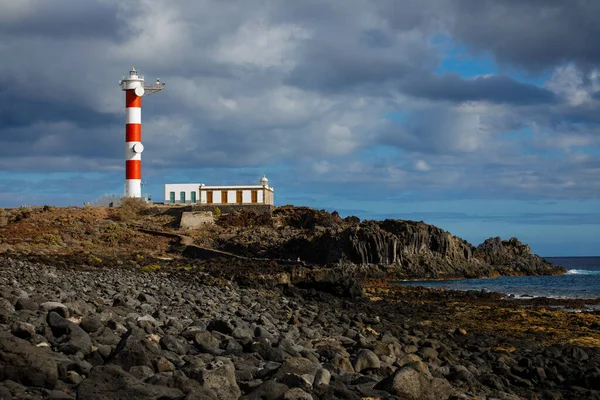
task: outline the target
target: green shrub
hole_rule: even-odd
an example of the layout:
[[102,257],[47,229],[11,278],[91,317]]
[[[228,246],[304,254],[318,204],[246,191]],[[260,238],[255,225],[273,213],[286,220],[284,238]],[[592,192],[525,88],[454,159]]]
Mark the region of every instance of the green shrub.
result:
[[214,216],[218,218],[221,214],[221,211],[219,207],[216,207],[214,210]]

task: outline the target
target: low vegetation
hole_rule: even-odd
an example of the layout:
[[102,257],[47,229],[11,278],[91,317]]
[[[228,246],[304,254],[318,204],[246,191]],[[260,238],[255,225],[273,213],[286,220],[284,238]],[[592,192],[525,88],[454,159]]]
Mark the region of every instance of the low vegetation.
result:
[[147,208],[147,204],[145,200],[140,198],[126,198],[122,200],[121,205],[119,209],[119,217],[120,221],[125,222],[133,222],[139,219],[141,215]]
[[155,272],[161,269],[161,266],[157,264],[150,264],[152,265],[147,265],[142,267],[141,270],[145,272]]

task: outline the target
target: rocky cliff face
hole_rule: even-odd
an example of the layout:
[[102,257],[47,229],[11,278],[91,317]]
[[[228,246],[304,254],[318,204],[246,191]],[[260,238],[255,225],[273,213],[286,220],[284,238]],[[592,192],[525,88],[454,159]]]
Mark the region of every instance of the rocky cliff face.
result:
[[398,267],[395,273],[401,277],[437,278],[448,277],[468,277],[485,275],[486,265],[473,257],[473,246],[467,242],[437,227],[420,222],[396,220],[389,219],[382,222],[368,221],[359,225],[350,236],[351,246],[350,260],[355,263],[392,265]]
[[487,263],[501,270],[511,271],[515,274],[539,274],[541,275],[554,273],[555,268],[552,268],[549,263],[542,258],[532,253],[529,245],[521,243],[518,239],[514,237],[508,240],[503,240],[499,237],[489,238],[477,247],[474,252],[475,256]]
[[389,267],[398,278],[464,278],[503,275],[524,275],[557,274],[565,271],[549,264],[531,252],[529,247],[514,239],[503,241],[499,238],[489,239],[476,248],[468,242],[432,225],[421,222],[388,219],[384,221],[360,221],[355,218],[342,219],[336,214],[303,208],[284,207],[275,213],[276,226],[248,229],[238,229],[235,233],[217,241],[220,248],[244,255],[296,260],[322,265],[343,262],[350,262],[356,264],[373,264]]
[[438,256],[469,261],[472,257],[473,246],[461,239],[453,236],[449,233],[437,227],[420,222],[396,220],[388,219],[382,222],[369,221],[361,223],[351,237],[353,250],[360,258],[359,263],[402,264],[405,257],[423,256],[434,257]]
[[498,238],[490,238],[476,248],[468,242],[437,227],[421,222],[394,220],[387,220],[380,222],[364,222],[350,235],[351,249],[350,260],[355,263],[392,265],[397,266],[396,274],[401,277],[417,278],[463,278],[502,275],[543,275],[565,273],[563,268],[553,266],[540,257],[532,253],[529,246],[521,243],[515,238],[505,241]]

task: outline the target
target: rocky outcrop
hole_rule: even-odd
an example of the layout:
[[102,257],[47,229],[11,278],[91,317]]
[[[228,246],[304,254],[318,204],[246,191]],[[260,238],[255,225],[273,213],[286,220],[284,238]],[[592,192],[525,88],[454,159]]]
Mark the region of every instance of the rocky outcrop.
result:
[[532,253],[529,245],[521,243],[518,239],[514,237],[508,240],[503,240],[499,237],[488,239],[478,246],[475,251],[475,256],[489,264],[496,266],[496,268],[515,274],[547,274],[556,273],[557,267],[552,266],[542,258]]
[[379,264],[400,267],[395,271],[399,276],[429,278],[477,276],[486,274],[485,270],[488,266],[480,260],[473,257],[473,245],[437,227],[420,222],[387,219],[382,222],[370,221],[364,222],[352,231],[350,235],[351,248],[349,257],[352,262],[364,264]]
[[540,257],[532,253],[530,247],[521,243],[515,237],[505,242],[499,238],[488,239],[476,248],[468,242],[437,227],[421,222],[394,220],[389,219],[382,222],[364,222],[350,235],[351,245],[350,259],[355,263],[393,265],[400,267],[395,272],[400,276],[414,278],[464,278],[500,275],[544,275],[565,273],[564,268],[553,266]]
[[225,235],[215,241],[218,248],[238,254],[276,259],[302,260],[310,264],[327,265],[347,262],[362,265],[375,265],[393,267],[388,271],[398,278],[426,278],[430,279],[482,277],[500,275],[531,275],[564,273],[564,269],[554,267],[531,252],[530,248],[514,239],[503,241],[498,238],[488,240],[476,248],[472,244],[437,227],[423,222],[387,219],[383,221],[360,221],[355,217],[342,219],[335,213],[330,214],[322,210],[312,210],[306,207],[296,208],[286,206],[275,210],[275,227],[263,226],[251,229],[238,228],[234,235]]

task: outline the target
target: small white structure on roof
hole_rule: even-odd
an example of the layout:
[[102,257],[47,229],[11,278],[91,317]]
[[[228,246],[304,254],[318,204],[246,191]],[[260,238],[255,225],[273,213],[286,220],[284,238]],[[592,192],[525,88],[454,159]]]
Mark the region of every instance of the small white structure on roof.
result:
[[259,185],[212,186],[208,186],[202,183],[180,184],[164,184],[164,204],[190,204],[213,205],[251,205],[255,204],[274,205],[274,189],[268,185],[269,182],[265,175],[260,181]]

